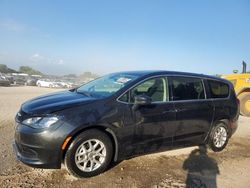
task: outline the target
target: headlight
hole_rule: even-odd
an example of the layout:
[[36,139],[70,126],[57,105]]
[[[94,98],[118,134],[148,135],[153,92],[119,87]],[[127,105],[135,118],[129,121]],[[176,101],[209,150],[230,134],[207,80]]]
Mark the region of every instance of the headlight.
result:
[[34,128],[40,129],[47,128],[54,124],[55,123],[59,120],[59,117],[55,116],[51,116],[53,117],[35,117],[29,118],[23,121],[22,123],[26,125],[30,126]]

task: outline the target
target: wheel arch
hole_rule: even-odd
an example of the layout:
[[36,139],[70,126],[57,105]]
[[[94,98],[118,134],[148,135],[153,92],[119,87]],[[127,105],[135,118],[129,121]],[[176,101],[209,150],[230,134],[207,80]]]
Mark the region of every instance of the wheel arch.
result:
[[229,132],[230,138],[232,134],[232,131],[230,125],[230,119],[228,118],[221,118],[223,119],[219,119],[215,120],[211,131],[210,130],[210,135],[214,127],[220,123],[223,123],[227,128]]
[[88,130],[95,129],[96,129],[106,134],[110,139],[112,143],[114,149],[114,153],[112,157],[112,159],[115,163],[118,159],[118,140],[113,130],[109,128],[102,125],[94,125],[96,126],[92,126],[81,128],[83,129],[78,130],[71,135],[71,139],[70,140],[66,145],[65,149],[62,152],[62,161],[64,160],[66,151],[67,151],[70,145],[77,136],[83,132]]
[[244,88],[240,88],[237,92],[236,94],[238,98],[241,94],[246,93],[250,93],[250,87],[242,87]]
[[[223,150],[226,146],[230,137],[231,137],[231,131],[229,123],[230,123],[230,120],[226,119],[219,119],[216,121],[214,121],[214,123],[210,132],[209,135],[208,139],[206,143],[210,148],[212,150],[215,152],[219,152]],[[222,146],[216,146],[214,142],[214,135],[216,130],[216,126],[217,127],[220,126],[224,126],[227,130],[228,131],[226,136],[228,137],[226,139]]]
[[208,143],[208,142],[213,131],[215,126],[219,124],[220,123],[222,123],[227,126],[227,127],[230,132],[229,132],[231,136],[231,130],[229,124],[230,121],[229,118],[223,117],[224,118],[219,118],[214,120],[208,133],[207,134],[207,135],[204,142],[207,143]]

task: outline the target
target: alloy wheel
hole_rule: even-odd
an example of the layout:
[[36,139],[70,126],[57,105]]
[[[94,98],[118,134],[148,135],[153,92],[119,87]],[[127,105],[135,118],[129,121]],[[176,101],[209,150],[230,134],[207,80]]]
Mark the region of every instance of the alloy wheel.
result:
[[226,142],[227,138],[227,133],[226,129],[222,126],[219,126],[215,131],[213,140],[214,144],[217,148],[219,148],[223,147]]
[[106,148],[103,142],[97,139],[89,139],[81,144],[77,149],[75,155],[75,163],[76,165],[81,171],[86,172],[90,172],[94,171],[100,167],[104,162],[106,157]]

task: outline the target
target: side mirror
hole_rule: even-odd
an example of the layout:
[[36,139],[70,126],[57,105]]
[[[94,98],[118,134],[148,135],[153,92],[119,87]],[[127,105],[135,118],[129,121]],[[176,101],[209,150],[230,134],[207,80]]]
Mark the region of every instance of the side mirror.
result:
[[136,110],[138,107],[143,105],[147,105],[151,104],[152,100],[149,96],[145,95],[138,95],[134,97],[134,101],[133,110]]
[[152,100],[149,96],[145,95],[138,95],[134,97],[134,100],[135,104],[140,105],[147,105],[151,103],[152,101]]

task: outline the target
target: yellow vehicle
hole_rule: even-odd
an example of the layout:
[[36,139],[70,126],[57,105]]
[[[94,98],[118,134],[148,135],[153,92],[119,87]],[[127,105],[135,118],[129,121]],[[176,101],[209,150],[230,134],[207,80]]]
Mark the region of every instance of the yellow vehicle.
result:
[[240,111],[242,115],[250,117],[250,73],[246,73],[246,65],[244,61],[243,64],[243,70],[241,74],[234,74],[222,75],[221,77],[226,79],[232,82],[234,86],[235,90],[237,96],[240,101]]

